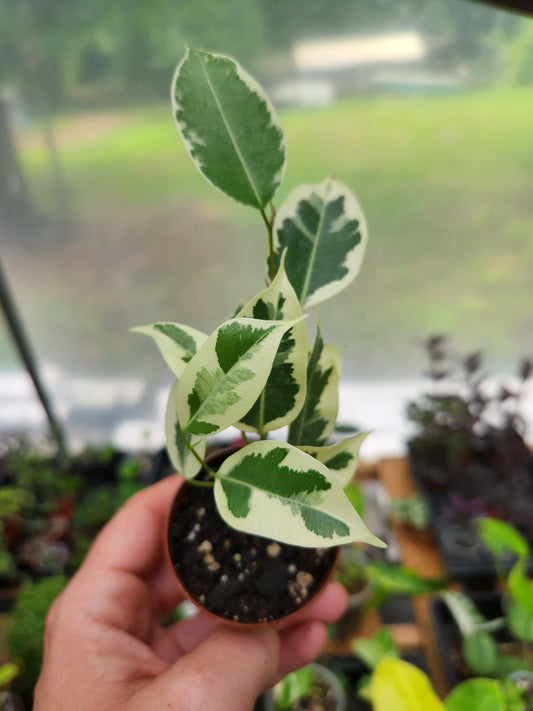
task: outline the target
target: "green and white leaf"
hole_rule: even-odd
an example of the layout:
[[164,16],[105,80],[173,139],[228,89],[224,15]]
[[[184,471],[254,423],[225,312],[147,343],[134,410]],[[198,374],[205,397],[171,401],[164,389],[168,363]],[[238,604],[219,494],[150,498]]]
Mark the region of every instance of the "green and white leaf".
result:
[[[293,420],[301,409],[305,400],[307,359],[307,340],[305,323],[300,321],[284,334],[271,371],[264,389],[250,410],[236,426],[245,431],[255,431],[262,434],[283,427]],[[237,316],[268,320],[295,320],[303,316],[299,302],[293,289],[286,276],[282,259],[279,270],[271,285],[248,303]]]
[[176,70],[172,84],[172,108],[177,127],[192,160],[207,180],[221,191],[241,203],[263,209],[274,196],[283,178],[286,164],[286,147],[282,126],[268,97],[259,84],[232,59],[227,56],[189,49]]
[[184,441],[186,438],[190,446],[194,448],[198,455],[203,459],[205,455],[206,447],[206,438],[193,435],[184,434],[181,429],[178,417],[177,407],[178,389],[178,381],[176,381],[172,387],[168,399],[165,417],[165,428],[167,451],[170,461],[177,471],[181,473],[186,479],[193,478],[198,474],[201,465]]
[[193,328],[180,324],[167,322],[132,328],[133,332],[144,334],[153,338],[167,364],[176,376],[180,377],[185,367],[207,339],[207,335]]
[[335,428],[338,411],[338,396],[340,373],[340,360],[338,347],[324,345],[318,326],[315,341],[309,356],[307,368],[307,387],[305,401],[299,414],[289,427],[288,442],[299,447],[307,445],[315,447],[324,446]]
[[282,337],[298,321],[266,321],[257,319],[237,318],[225,322],[212,334],[184,370],[178,386],[178,416],[184,433],[205,436],[219,432],[239,421],[254,404],[266,383],[276,356]]
[[304,309],[338,294],[356,277],[360,269],[367,243],[367,228],[365,219],[359,204],[352,192],[344,185],[331,179],[327,179],[320,184],[297,187],[289,196],[277,214],[274,229],[276,254],[279,262],[283,250],[287,248],[286,271]]
[[447,582],[445,578],[425,578],[420,576],[415,570],[405,566],[399,565],[392,565],[388,563],[380,561],[369,561],[365,568],[366,575],[376,588],[391,594],[401,594],[412,595],[433,592],[441,590],[445,587]]
[[321,447],[316,447],[305,445],[300,448],[324,464],[336,475],[337,479],[343,488],[349,484],[355,473],[359,458],[360,447],[370,433],[371,432],[362,432],[354,436],[344,439],[339,442],[332,445]]
[[467,637],[481,630],[489,632],[499,629],[503,626],[504,622],[503,618],[499,618],[488,620],[484,617],[470,597],[459,591],[451,590],[440,593],[458,627],[460,632],[463,637]]
[[350,503],[341,487],[326,467],[306,453],[284,442],[263,440],[251,444],[232,455],[225,461],[217,473],[215,484],[215,499],[221,517],[232,527],[244,532],[304,547],[328,547],[354,541],[363,541],[372,545],[383,547],[383,543],[371,533]]

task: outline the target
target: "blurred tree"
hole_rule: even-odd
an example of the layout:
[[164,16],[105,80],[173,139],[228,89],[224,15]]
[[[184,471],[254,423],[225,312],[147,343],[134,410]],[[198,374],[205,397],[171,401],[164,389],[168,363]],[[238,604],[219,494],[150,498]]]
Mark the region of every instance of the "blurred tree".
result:
[[428,41],[432,48],[438,48],[437,60],[448,65],[475,61],[495,52],[494,33],[511,33],[517,30],[521,17],[471,0],[375,0],[371,2],[348,2],[340,0],[259,0],[267,28],[269,42],[278,48],[287,48],[296,40],[328,35],[368,34],[402,30],[418,30]]
[[72,0],[66,4],[58,0],[0,0],[0,85],[9,83],[21,93],[29,109],[41,122],[43,136],[48,153],[51,184],[54,186],[59,208],[63,213],[68,213],[68,194],[57,151],[51,115],[63,99],[65,67],[68,63],[71,44],[79,32],[84,30],[89,20],[85,3],[80,0]]

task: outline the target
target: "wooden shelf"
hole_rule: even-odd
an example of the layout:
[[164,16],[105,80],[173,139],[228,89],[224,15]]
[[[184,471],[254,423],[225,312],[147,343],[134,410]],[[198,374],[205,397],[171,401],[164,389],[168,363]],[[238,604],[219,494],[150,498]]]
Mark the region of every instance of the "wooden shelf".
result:
[[[397,644],[402,651],[424,653],[431,678],[438,694],[443,698],[449,690],[431,625],[428,595],[418,595],[411,598],[416,622],[385,625],[390,629]],[[398,543],[402,564],[413,569],[425,577],[446,577],[446,570],[431,533],[415,531],[409,527],[391,523]],[[357,480],[377,478],[381,481],[391,499],[405,497],[415,492],[416,488],[411,476],[407,460],[403,458],[391,458],[382,460],[374,465],[364,465],[358,468]],[[354,635],[344,640],[333,639],[328,642],[326,652],[332,654],[344,654],[351,653],[353,640],[357,637],[369,637],[383,624],[377,612],[366,614]]]

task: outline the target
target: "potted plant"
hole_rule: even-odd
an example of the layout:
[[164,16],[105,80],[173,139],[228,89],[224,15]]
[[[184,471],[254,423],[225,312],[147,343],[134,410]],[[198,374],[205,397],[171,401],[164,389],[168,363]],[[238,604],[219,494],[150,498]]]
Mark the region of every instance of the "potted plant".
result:
[[332,627],[334,636],[341,639],[351,637],[358,632],[365,611],[381,608],[390,597],[392,601],[392,607],[398,607],[397,602],[405,596],[410,597],[414,595],[431,593],[443,589],[447,582],[444,578],[427,578],[418,574],[414,569],[381,559],[368,549],[362,549],[355,545],[346,545],[342,548],[334,578],[345,587],[349,595],[347,611]]
[[312,663],[288,675],[274,686],[270,693],[265,696],[264,707],[266,711],[346,711],[346,691],[347,679],[341,676],[324,663]]
[[478,352],[457,356],[452,353],[447,337],[441,335],[428,338],[425,345],[429,363],[428,372],[432,387],[408,406],[408,416],[416,429],[409,441],[411,469],[417,485],[428,501],[433,529],[451,578],[495,577],[491,552],[480,541],[474,521],[481,516],[501,518],[516,527],[533,543],[533,526],[530,512],[533,505],[533,454],[524,439],[525,423],[521,413],[521,402],[525,388],[533,372],[533,362],[527,358],[521,362],[514,382],[499,382],[484,371],[482,354]]
[[[467,593],[455,590],[449,590],[442,593],[441,598],[434,601],[431,608],[435,628],[443,658],[443,665],[451,686],[474,675],[515,680],[520,676],[524,686],[526,679],[533,671],[533,586],[525,572],[525,566],[531,552],[528,542],[515,528],[499,520],[486,518],[478,522],[480,537],[495,558],[495,566],[500,579],[499,590]],[[530,678],[528,684],[533,694],[533,685]]]
[[470,711],[474,709],[489,709],[493,711],[528,711],[531,707],[532,693],[518,682],[510,678],[494,679],[483,677],[474,677],[463,681],[456,686],[442,700],[438,695],[426,670],[415,664],[402,658],[388,630],[382,628],[369,640],[358,640],[355,652],[361,655],[371,672],[361,685],[360,695],[369,702],[373,711],[389,711],[389,709],[400,709],[404,711]]
[[[209,335],[181,323],[158,323],[133,329],[153,338],[177,379],[170,392],[166,415],[166,443],[171,463],[187,480],[174,501],[168,527],[168,547],[173,566],[185,590],[197,587],[196,604],[224,618],[246,623],[265,622],[286,616],[308,601],[330,576],[340,545],[354,540],[383,545],[367,528],[342,489],[353,475],[364,433],[330,445],[328,440],[335,427],[340,363],[338,350],[325,343],[317,323],[313,345],[308,346],[304,310],[336,294],[355,278],[361,265],[367,239],[366,223],[357,200],[348,188],[332,179],[294,189],[277,213],[272,201],[285,173],[286,147],[282,127],[269,99],[257,82],[229,57],[189,49],[175,72],[172,87],[172,108],[177,127],[193,162],[211,184],[233,199],[256,210],[265,229],[267,248],[267,286]],[[242,431],[241,445],[205,458],[207,439],[231,427]],[[268,439],[268,434],[285,428],[285,438]]]

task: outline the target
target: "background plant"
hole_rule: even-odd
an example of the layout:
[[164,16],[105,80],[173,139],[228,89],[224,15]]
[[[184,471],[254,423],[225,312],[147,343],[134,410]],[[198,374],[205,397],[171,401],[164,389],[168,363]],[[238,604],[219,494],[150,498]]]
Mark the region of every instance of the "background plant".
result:
[[476,677],[462,682],[452,689],[443,700],[439,698],[428,675],[414,664],[403,660],[389,630],[382,628],[375,633],[372,638],[357,640],[354,644],[354,650],[369,668],[369,674],[361,683],[360,694],[371,703],[374,711],[387,711],[392,708],[404,711],[468,711],[472,709],[486,709],[492,711],[525,711],[529,709],[530,693],[509,679],[491,679],[483,677]]
[[[498,678],[507,678],[511,673],[519,671],[533,671],[533,660],[531,654],[531,644],[533,640],[533,604],[531,595],[533,587],[526,573],[526,566],[531,554],[530,544],[513,526],[496,519],[484,518],[479,521],[479,531],[481,539],[494,556],[497,570],[503,590],[503,616],[498,618],[487,620],[468,596],[458,591],[447,591],[441,594],[459,629],[462,639],[462,651],[464,660],[473,673]],[[514,643],[512,652],[505,652],[495,638],[493,633],[505,629]],[[510,557],[514,562],[509,572]]]
[[498,455],[498,464],[508,469],[516,464],[516,457],[522,455],[524,450],[515,444],[516,456],[507,447],[504,453],[502,439],[519,443],[524,436],[526,425],[520,408],[524,387],[533,372],[533,362],[526,358],[519,362],[516,382],[494,382],[484,370],[482,352],[476,351],[463,356],[454,354],[445,335],[435,335],[425,340],[425,350],[428,361],[427,375],[432,385],[430,391],[409,404],[407,412],[409,419],[418,427],[413,439],[441,448],[446,466],[454,466],[460,463],[473,451],[490,448]]

